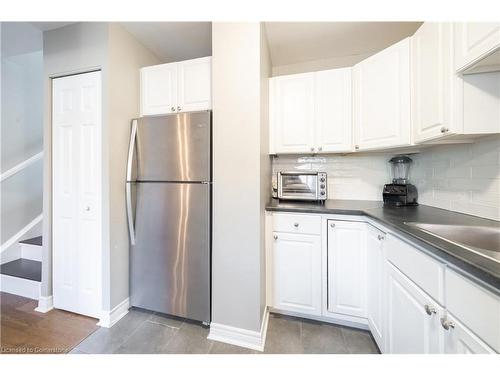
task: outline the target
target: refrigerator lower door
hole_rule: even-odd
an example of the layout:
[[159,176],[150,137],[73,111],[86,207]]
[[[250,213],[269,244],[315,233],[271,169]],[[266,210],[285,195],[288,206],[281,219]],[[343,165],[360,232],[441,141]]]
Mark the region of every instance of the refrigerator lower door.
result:
[[210,193],[211,185],[190,183],[135,183],[135,245],[131,246],[131,305],[137,307],[205,322],[210,322]]

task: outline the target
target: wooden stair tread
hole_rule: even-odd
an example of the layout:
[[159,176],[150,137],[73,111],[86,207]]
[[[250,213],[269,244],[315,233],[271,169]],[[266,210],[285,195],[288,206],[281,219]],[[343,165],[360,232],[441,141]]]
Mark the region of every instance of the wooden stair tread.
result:
[[0,273],[6,275],[26,279],[41,282],[41,262],[27,259],[22,259],[22,258],[0,265]]

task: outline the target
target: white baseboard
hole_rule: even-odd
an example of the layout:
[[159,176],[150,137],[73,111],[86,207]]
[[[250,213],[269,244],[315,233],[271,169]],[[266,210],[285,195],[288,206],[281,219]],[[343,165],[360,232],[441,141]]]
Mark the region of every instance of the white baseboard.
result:
[[12,294],[17,295],[36,300],[39,300],[41,283],[37,281],[30,280],[11,276],[2,274],[0,278],[0,291]]
[[210,328],[210,332],[208,336],[208,339],[238,346],[254,350],[260,351],[264,350],[266,338],[269,316],[269,312],[267,307],[264,312],[260,331],[253,331],[225,325],[216,323],[211,323]]
[[35,308],[35,311],[43,313],[46,313],[54,308],[53,301],[53,296],[49,296],[45,297],[46,296],[40,296],[39,299],[37,308]]
[[297,313],[273,308],[270,308],[270,312],[288,316],[290,316],[324,322],[365,330],[369,330],[368,321],[366,318],[353,317],[351,316],[340,314],[328,313],[328,316],[317,316],[309,315],[301,313]]
[[131,299],[127,298],[110,311],[103,311],[100,319],[97,325],[106,328],[110,328],[128,313],[130,306],[130,300]]
[[42,246],[29,244],[21,243],[20,245],[19,243],[21,250],[21,258],[26,259],[37,261],[42,261]]

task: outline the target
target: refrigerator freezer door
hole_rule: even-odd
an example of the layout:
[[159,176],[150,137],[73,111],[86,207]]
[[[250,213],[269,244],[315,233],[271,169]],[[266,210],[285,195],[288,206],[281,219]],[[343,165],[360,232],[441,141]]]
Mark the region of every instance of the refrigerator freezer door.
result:
[[193,320],[209,322],[210,318],[210,184],[188,183],[147,183],[133,183],[136,191],[135,224],[135,245],[131,247],[131,302],[132,306],[188,318]]
[[157,117],[146,117],[138,120],[136,146],[136,180],[141,181],[211,181],[211,119],[210,112],[204,111]]

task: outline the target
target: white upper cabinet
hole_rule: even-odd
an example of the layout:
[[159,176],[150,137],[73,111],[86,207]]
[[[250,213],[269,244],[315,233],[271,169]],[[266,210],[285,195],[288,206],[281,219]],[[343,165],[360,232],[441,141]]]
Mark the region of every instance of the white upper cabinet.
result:
[[412,55],[412,113],[413,139],[416,143],[438,138],[455,132],[453,118],[453,100],[452,95],[456,79],[452,65],[452,25],[448,23],[425,22],[416,32],[411,39]]
[[334,313],[344,314],[357,317],[366,317],[366,237],[365,232],[366,228],[366,224],[361,222],[352,222],[346,221],[328,220],[328,242],[327,246],[328,278],[328,311]]
[[182,62],[178,64],[178,103],[179,111],[184,112],[204,110],[211,109],[211,57],[206,57]]
[[211,109],[211,56],[202,58],[153,66],[145,67],[140,70],[141,88],[141,116],[169,114],[172,113],[207,110]]
[[355,65],[354,70],[354,129],[356,150],[380,149],[411,145],[410,94],[410,40],[407,38],[399,42]]
[[147,67],[140,69],[141,93],[141,116],[163,114],[173,113],[177,112],[177,64],[173,63]]
[[314,73],[301,74],[286,76],[280,76],[271,79],[270,86],[270,102],[271,124],[272,133],[270,138],[274,144],[270,145],[274,153],[305,153],[314,151],[314,120],[315,116],[314,91]]
[[352,150],[352,68],[343,68],[317,72],[315,76],[316,90],[315,100],[316,104],[315,129],[315,151],[320,152],[346,152]]
[[317,72],[274,77],[270,82],[270,125],[271,137],[270,152],[278,154],[295,153],[306,153],[347,152],[352,150],[352,125],[351,68],[344,68]]
[[467,23],[455,23],[455,69],[459,72],[466,70],[473,72],[500,70],[500,23],[487,23],[483,22]]

